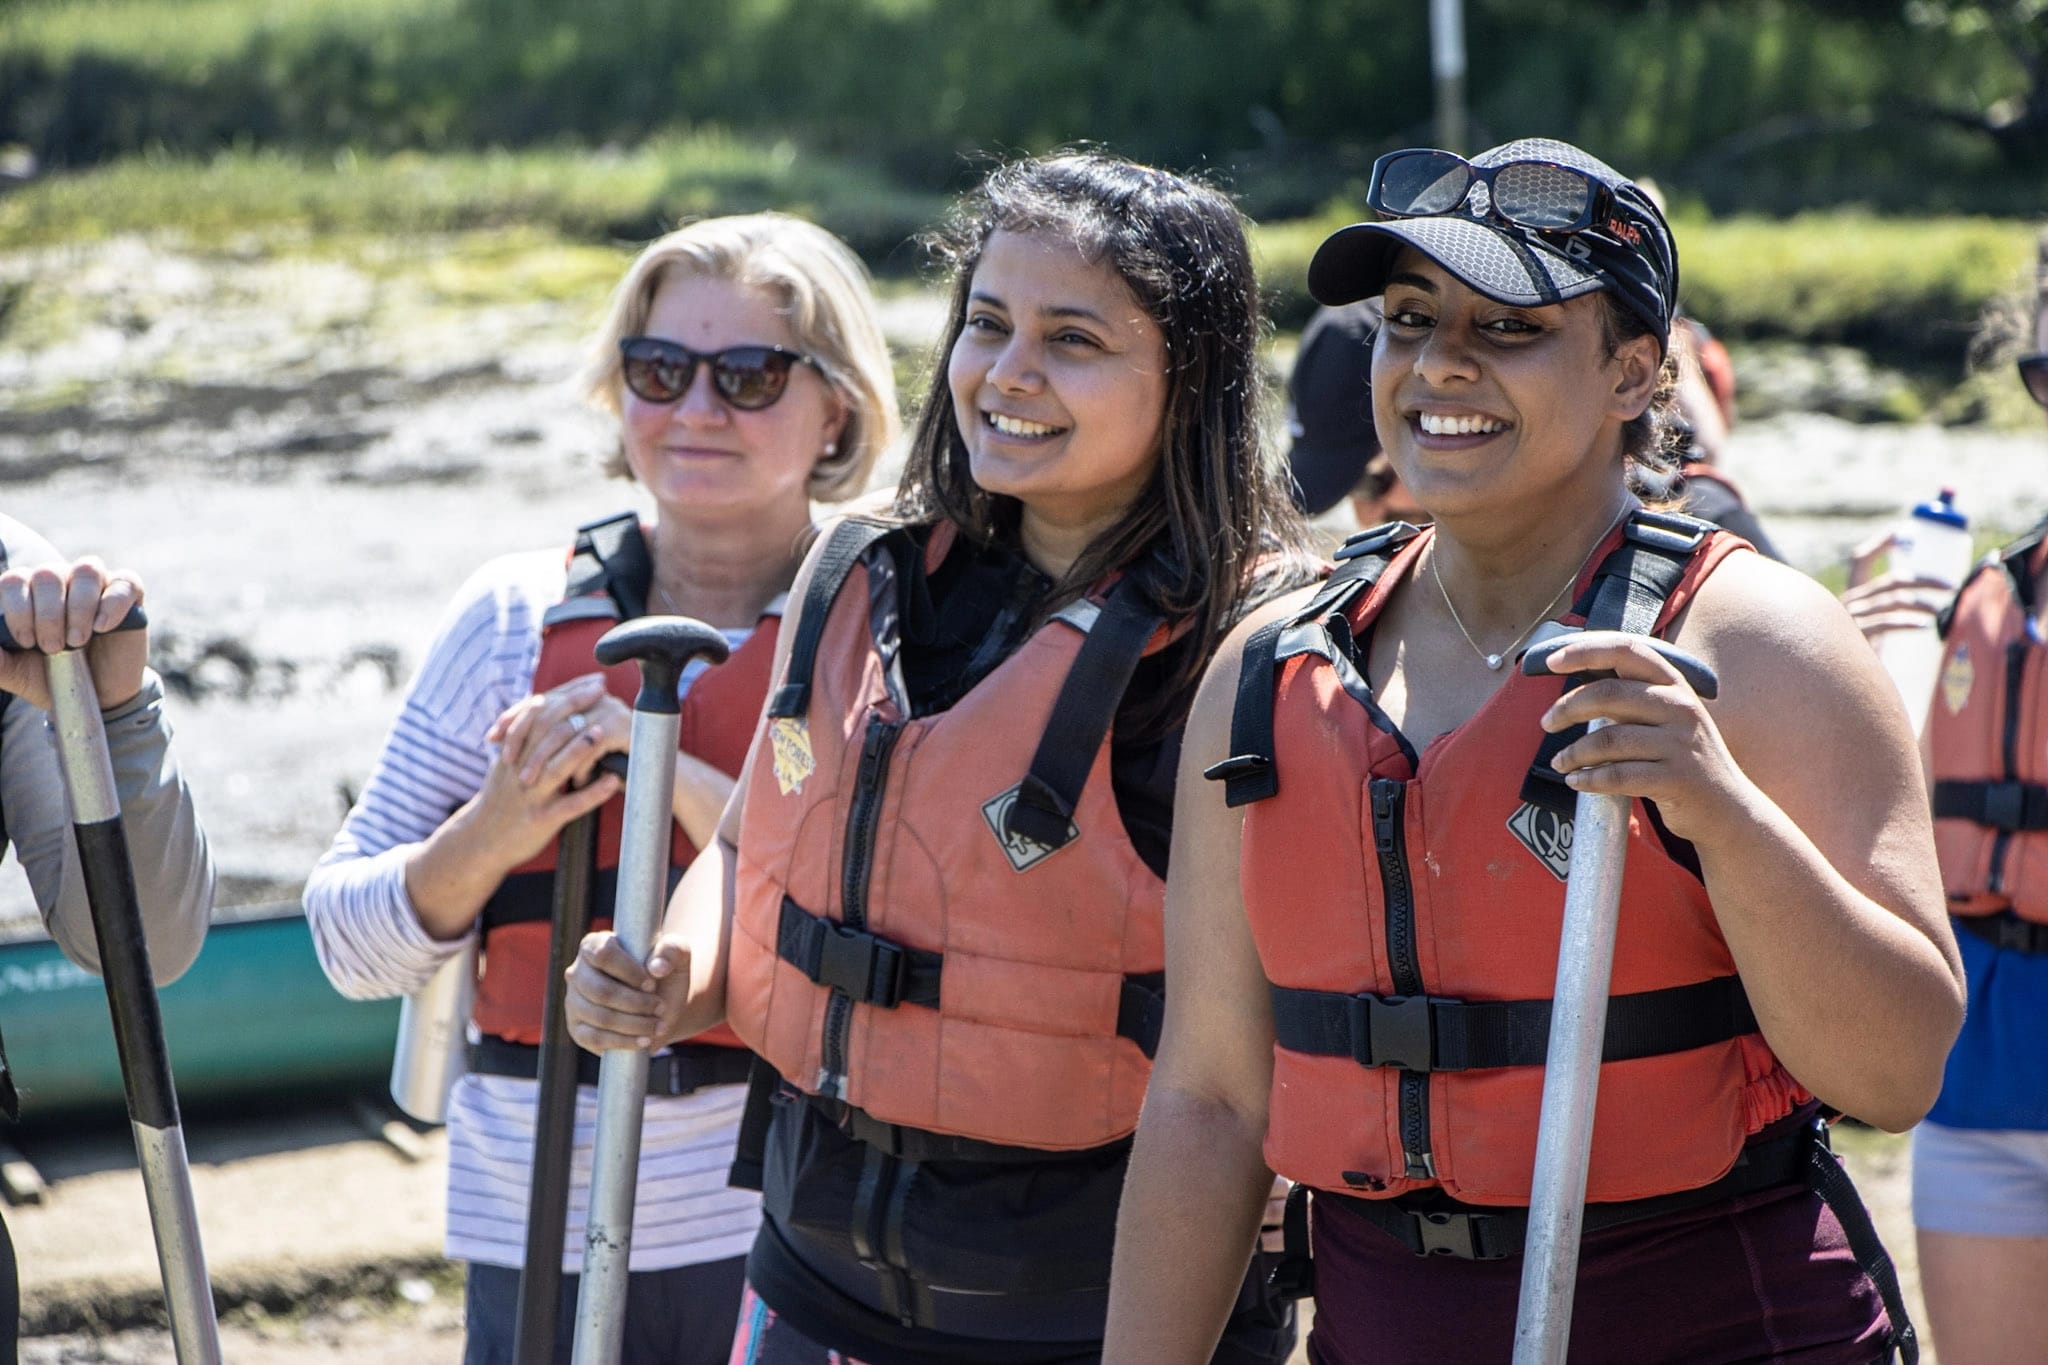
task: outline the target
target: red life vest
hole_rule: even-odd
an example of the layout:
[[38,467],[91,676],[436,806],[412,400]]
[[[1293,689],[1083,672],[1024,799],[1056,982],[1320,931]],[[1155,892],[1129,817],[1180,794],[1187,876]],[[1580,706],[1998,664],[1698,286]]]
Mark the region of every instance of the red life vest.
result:
[[[480,1034],[529,1045],[541,1043],[544,978],[548,969],[556,843],[551,840],[540,853],[507,876],[482,909],[483,944],[473,1017]],[[642,611],[650,566],[636,516],[627,514],[581,528],[570,558],[570,578],[564,600],[546,611],[532,690],[538,694],[596,670],[595,642],[618,622]],[[771,612],[724,663],[705,670],[691,682],[682,702],[679,748],[732,775],[740,771],[766,695],[779,621]],[[600,808],[592,894],[593,928],[608,928],[615,895],[624,799],[619,795]],[[607,690],[630,706],[639,690],[638,668],[629,662],[604,670]],[[671,823],[670,888],[698,853],[679,825]],[[737,1047],[739,1042],[722,1026],[689,1041]]]
[[[1566,679],[1512,675],[1477,713],[1417,754],[1379,710],[1366,677],[1366,636],[1432,533],[1403,526],[1364,533],[1338,554],[1342,565],[1303,611],[1253,634],[1233,723],[1232,759],[1219,767],[1229,805],[1245,805],[1241,889],[1272,997],[1276,1037],[1265,1159],[1274,1171],[1311,1186],[1378,1199],[1436,1186],[1458,1200],[1491,1205],[1528,1204],[1571,836],[1572,794],[1548,763],[1576,735],[1544,736],[1537,719],[1564,691]],[[1637,802],[1631,824],[1587,1196],[1597,1202],[1634,1200],[1708,1185],[1731,1170],[1747,1138],[1807,1098],[1758,1033],[1688,845],[1664,834],[1651,807]],[[1747,543],[1693,519],[1640,510],[1601,544],[1565,623],[1649,633],[1665,632],[1713,566]]]
[[2048,691],[2048,652],[2038,620],[2037,589],[2048,563],[2041,530],[2036,530],[1973,573],[1944,618],[1945,647],[1939,680],[1925,726],[1932,757],[1934,832],[1950,912],[1967,920],[1997,917],[2048,926]]
[[906,532],[855,518],[840,524],[819,557],[784,680],[768,707],[767,738],[750,779],[741,834],[727,993],[729,1022],[741,1038],[799,1090],[847,1104],[868,1122],[1012,1147],[1065,1151],[1107,1145],[1134,1130],[1156,1038],[1163,966],[1163,881],[1145,865],[1123,828],[1111,782],[1109,728],[1133,668],[1169,635],[1128,578],[1058,612],[960,700],[936,714],[910,716],[895,663],[899,565],[930,574],[953,539],[942,524],[921,556]]

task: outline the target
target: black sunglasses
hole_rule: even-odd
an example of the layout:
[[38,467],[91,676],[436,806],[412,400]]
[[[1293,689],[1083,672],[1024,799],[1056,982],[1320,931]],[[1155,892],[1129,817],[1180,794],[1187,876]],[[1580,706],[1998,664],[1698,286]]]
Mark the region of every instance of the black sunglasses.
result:
[[2017,362],[2018,372],[2029,394],[2038,405],[2048,409],[2048,352],[2020,357]]
[[1367,193],[1367,205],[1380,214],[1393,217],[1439,216],[1454,213],[1464,204],[1474,184],[1485,185],[1490,213],[1510,223],[1545,232],[1578,232],[1616,215],[1617,206],[1611,192],[1587,173],[1549,160],[1518,160],[1480,169],[1452,152],[1432,149],[1408,149],[1385,154],[1374,162]]
[[624,383],[633,394],[647,402],[662,404],[679,401],[691,388],[700,362],[710,363],[713,384],[720,396],[734,408],[751,411],[765,409],[776,403],[785,391],[792,368],[799,363],[817,365],[811,357],[776,345],[743,345],[705,354],[661,338],[637,336],[624,338],[619,342]]

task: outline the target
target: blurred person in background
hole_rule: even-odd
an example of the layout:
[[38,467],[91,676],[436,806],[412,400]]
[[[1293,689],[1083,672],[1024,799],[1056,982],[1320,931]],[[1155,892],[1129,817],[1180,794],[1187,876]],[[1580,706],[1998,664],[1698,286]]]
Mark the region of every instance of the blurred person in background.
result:
[[1319,307],[1304,329],[1287,382],[1288,466],[1295,502],[1308,517],[1320,517],[1345,499],[1358,527],[1368,527],[1396,519],[1422,525],[1428,514],[1405,492],[1381,448],[1372,419],[1370,373],[1373,341],[1381,322],[1378,300],[1366,300],[1337,308]]
[[[589,650],[606,627],[644,613],[687,615],[724,630],[733,652],[724,664],[686,672],[671,844],[672,880],[713,837],[763,704],[783,600],[814,535],[812,503],[856,496],[899,426],[890,364],[863,266],[838,238],[792,217],[764,214],[698,221],[647,246],[620,282],[582,377],[590,401],[618,419],[620,452],[611,472],[629,475],[653,501],[651,524],[632,514],[584,527],[571,548],[513,554],[486,563],[457,593],[409,691],[374,771],[304,893],[324,969],[351,998],[408,994],[482,937],[469,1070],[450,1097],[447,1255],[468,1263],[465,1365],[510,1365],[527,1218],[555,843],[567,822],[602,806],[601,849],[616,850],[622,779],[592,772],[604,754],[628,751],[637,669],[598,670]],[[653,1057],[636,1190],[624,1347],[626,1365],[723,1365],[740,1299],[745,1255],[759,1222],[758,1195],[726,1187],[750,1058],[723,1030]],[[582,1056],[557,1358],[568,1361],[588,1196],[597,1058]],[[610,902],[604,872],[592,899],[601,916]]]
[[[2048,1006],[2048,695],[2042,691],[2048,656],[2040,622],[2048,587],[2048,524],[2034,529],[1981,564],[1960,590],[1895,574],[1867,578],[1873,553],[1861,552],[1844,601],[1871,639],[1898,628],[1921,628],[1938,612],[1944,635],[1942,661],[1923,736],[1944,887],[1968,978],[1968,1009],[1961,1034],[1949,1055],[1940,1097],[1914,1136],[1912,1201],[1930,1333],[1943,1365],[1994,1365],[2041,1358],[2048,1349]],[[2016,379],[2048,415],[2048,233],[2042,234],[2036,281],[2029,295]]]
[[[149,631],[113,629],[146,597],[142,582],[132,570],[109,570],[98,558],[65,559],[45,538],[10,517],[0,518],[0,614],[14,640],[33,644],[36,651],[0,652],[0,847],[13,845],[45,927],[67,958],[88,971],[98,971],[99,955],[51,723],[43,653],[83,647],[98,695],[152,971],[159,984],[177,979],[195,959],[209,923],[215,875],[191,795],[172,758],[162,682],[147,664]],[[0,1221],[0,1361],[16,1360],[20,1317],[19,1282],[13,1245]],[[16,1086],[4,1053],[0,1051],[0,1112],[18,1117]],[[34,1062],[31,1058],[24,1080],[33,1091]]]

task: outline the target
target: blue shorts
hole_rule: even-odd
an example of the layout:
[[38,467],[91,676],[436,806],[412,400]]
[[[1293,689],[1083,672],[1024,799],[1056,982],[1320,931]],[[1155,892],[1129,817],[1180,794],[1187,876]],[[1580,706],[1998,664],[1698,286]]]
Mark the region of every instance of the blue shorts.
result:
[[1924,1121],[1915,1131],[1912,1150],[1912,1205],[1915,1224],[1926,1231],[2006,1238],[2048,1238],[2048,1132],[1955,1128]]

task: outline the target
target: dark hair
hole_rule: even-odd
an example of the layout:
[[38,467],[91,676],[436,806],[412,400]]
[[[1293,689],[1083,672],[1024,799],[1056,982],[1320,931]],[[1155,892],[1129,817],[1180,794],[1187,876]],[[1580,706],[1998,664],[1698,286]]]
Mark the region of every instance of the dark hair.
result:
[[[1623,426],[1623,449],[1630,488],[1639,494],[1664,488],[1681,462],[1683,440],[1686,430],[1677,402],[1678,367],[1672,353],[1666,349],[1652,397],[1644,411]],[[1653,329],[1636,314],[1622,305],[1611,290],[1599,290],[1603,343],[1611,356],[1635,337],[1654,336]]]
[[1159,695],[1132,699],[1124,714],[1133,733],[1157,733],[1181,724],[1204,667],[1237,620],[1263,595],[1313,576],[1303,524],[1275,464],[1264,458],[1259,422],[1265,385],[1257,349],[1265,327],[1243,217],[1224,193],[1179,176],[1100,153],[1068,152],[1001,165],[957,205],[947,226],[926,243],[952,272],[951,312],[907,453],[897,513],[914,521],[948,519],[973,541],[1016,544],[1022,504],[976,486],[953,409],[946,362],[963,331],[972,278],[989,238],[998,231],[1052,235],[1113,268],[1164,335],[1168,363],[1161,458],[1147,487],[1079,556],[1042,609],[1049,614],[1119,569],[1139,576],[1157,610],[1190,624]]

